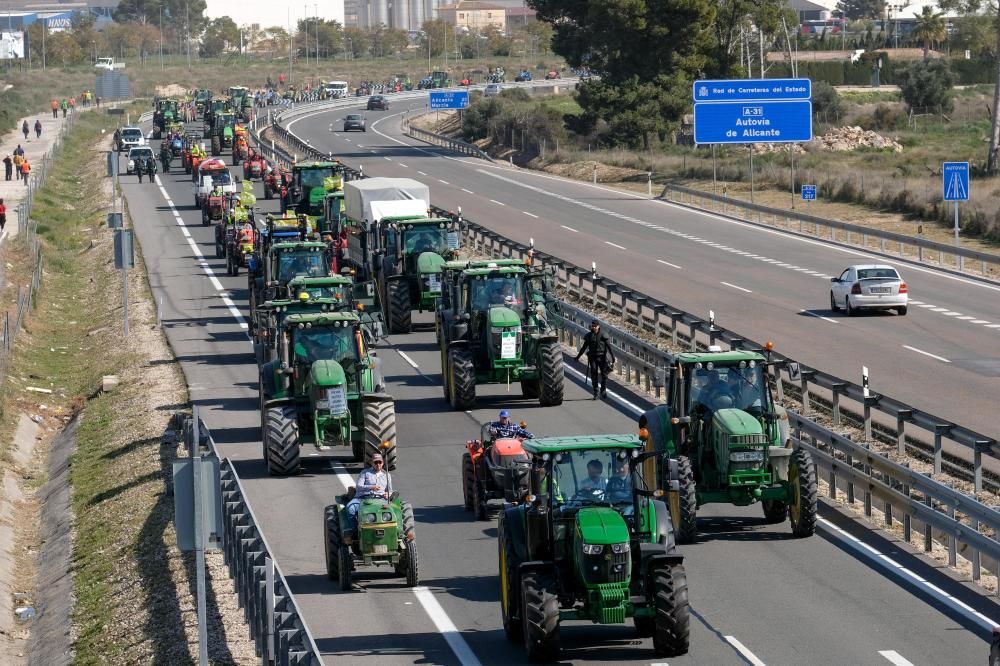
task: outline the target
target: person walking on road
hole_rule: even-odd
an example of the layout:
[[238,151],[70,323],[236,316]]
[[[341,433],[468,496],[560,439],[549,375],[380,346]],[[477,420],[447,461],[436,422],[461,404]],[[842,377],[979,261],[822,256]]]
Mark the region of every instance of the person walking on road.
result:
[[58,100],[54,99],[51,102],[51,106],[52,114],[53,118],[58,118],[58,114],[59,104]]
[[584,337],[582,346],[576,357],[577,361],[585,353],[588,358],[588,376],[593,386],[593,399],[597,399],[599,391],[602,398],[606,397],[606,383],[608,375],[614,364],[615,360],[609,338],[601,332],[599,323],[596,319],[591,322],[590,330]]
[[69,99],[69,103],[70,111],[74,113],[76,105],[76,100],[74,96]]
[[13,153],[15,156],[19,156],[23,158],[24,154],[24,150],[20,144],[18,144]]
[[25,157],[21,165],[21,174],[23,177],[25,184],[27,187],[31,168],[29,162]]
[[21,180],[21,166],[24,160],[23,151],[19,153],[15,151],[13,159],[13,165],[17,180]]
[[27,120],[25,119],[22,124],[22,128],[21,129],[26,141],[27,141],[29,133],[29,126]]
[[11,156],[7,155],[3,160],[5,172],[5,180],[10,181],[12,177],[13,166],[13,162]]
[[34,125],[34,129],[36,134],[36,139],[40,139],[42,131],[42,125],[40,119],[36,119],[36,121]]
[[69,107],[68,102],[65,98],[61,100],[60,106],[62,111],[62,115],[65,119],[67,115],[68,105]]
[[0,234],[2,234],[6,223],[6,209],[3,198],[0,198]]

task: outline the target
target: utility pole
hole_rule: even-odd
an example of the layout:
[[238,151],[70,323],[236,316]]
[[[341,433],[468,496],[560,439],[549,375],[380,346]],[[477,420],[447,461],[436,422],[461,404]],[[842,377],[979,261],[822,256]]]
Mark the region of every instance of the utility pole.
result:
[[190,42],[191,42],[190,33],[189,3],[185,2],[185,36],[187,44],[187,49],[186,47],[187,54],[188,68],[191,69],[191,63]]
[[161,72],[164,68],[163,59],[163,26],[162,15],[163,7],[161,2],[159,9],[159,53],[161,68]]

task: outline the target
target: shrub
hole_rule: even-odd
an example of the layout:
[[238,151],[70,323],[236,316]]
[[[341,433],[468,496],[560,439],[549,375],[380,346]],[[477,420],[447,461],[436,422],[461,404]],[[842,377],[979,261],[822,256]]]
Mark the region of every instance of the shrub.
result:
[[946,61],[938,60],[917,61],[900,71],[896,77],[896,82],[900,87],[903,98],[910,109],[933,110],[937,112],[950,112],[954,106],[951,92],[954,82],[954,76]]
[[812,90],[813,111],[814,115],[818,115],[823,114],[830,117],[839,117],[842,110],[842,101],[840,95],[834,87],[825,81],[817,81],[813,83]]

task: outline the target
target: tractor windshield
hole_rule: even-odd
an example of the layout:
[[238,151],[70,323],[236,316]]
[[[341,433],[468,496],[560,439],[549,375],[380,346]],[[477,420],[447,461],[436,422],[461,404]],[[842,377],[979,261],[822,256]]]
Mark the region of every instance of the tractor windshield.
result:
[[425,252],[431,252],[442,255],[448,251],[447,240],[447,229],[436,226],[418,226],[403,233],[403,249],[406,254],[419,254]]
[[297,172],[300,187],[304,190],[312,188],[324,188],[324,178],[334,176],[333,169],[305,169]]
[[768,397],[762,365],[755,363],[748,364],[744,362],[738,365],[706,367],[692,367],[689,377],[688,398],[688,411],[711,411],[727,408],[735,408],[752,413],[761,414],[769,407]]
[[296,360],[309,364],[319,360],[334,360],[344,365],[356,362],[360,357],[357,339],[353,326],[314,326],[310,328],[294,329],[294,342],[293,349]]
[[309,298],[313,300],[318,299],[328,299],[341,302],[349,302],[352,294],[351,285],[340,284],[324,285],[308,284],[310,285],[297,285],[293,287],[293,296],[297,298],[303,293],[308,294]]
[[[623,510],[632,506],[634,474],[629,465],[629,452],[617,449],[607,450],[600,450],[564,452],[555,456],[551,473],[555,478],[553,504],[569,508],[590,505],[614,506]],[[542,480],[541,494],[548,494],[547,477]]]
[[230,185],[232,181],[230,173],[227,171],[211,172],[212,186],[223,186]]
[[520,312],[524,309],[523,294],[523,282],[520,274],[497,274],[474,280],[470,286],[470,301],[474,310],[487,311],[491,306],[506,305]]
[[328,268],[322,252],[284,252],[279,256],[278,267],[278,280],[286,283],[295,277],[324,277],[328,275]]

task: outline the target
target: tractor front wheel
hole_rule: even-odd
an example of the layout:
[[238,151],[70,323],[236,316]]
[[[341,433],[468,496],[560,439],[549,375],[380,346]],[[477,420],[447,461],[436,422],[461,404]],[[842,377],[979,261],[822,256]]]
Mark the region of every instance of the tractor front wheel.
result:
[[[379,452],[383,455],[386,469],[395,471],[397,464],[397,442],[396,419],[394,409],[394,403],[390,401],[364,403],[364,427],[365,445],[364,452],[365,464],[369,466],[372,455]],[[388,447],[383,446],[386,442],[390,442]]]
[[225,254],[225,247],[222,241],[217,236],[215,246],[215,252],[216,258],[224,258]]
[[419,585],[418,555],[414,540],[407,541],[406,570],[406,582],[408,587],[415,587]]
[[512,534],[506,529],[504,515],[501,514],[498,529],[499,571],[502,623],[507,639],[512,642],[519,642],[522,638],[523,627],[517,612],[520,606],[519,586],[517,582],[517,573],[520,563],[517,557]]
[[523,397],[530,399],[538,399],[540,396],[540,383],[538,379],[528,380],[530,379],[523,379],[520,383]]
[[555,584],[550,578],[538,572],[530,572],[523,575],[521,583],[524,641],[529,660],[535,662],[547,662],[557,658],[560,650],[559,619],[560,619],[558,598],[554,592]]
[[350,591],[352,586],[352,579],[353,557],[349,546],[342,543],[339,548],[338,557],[338,570],[339,584],[342,591]]
[[696,484],[690,459],[684,456],[678,456],[679,487],[679,516],[674,516],[676,538],[677,543],[686,544],[692,543],[696,540],[697,530],[697,497]]
[[789,483],[792,496],[792,500],[789,504],[788,509],[793,535],[800,538],[812,536],[815,532],[817,517],[818,499],[816,469],[811,455],[803,449],[799,449],[794,452],[789,471]]
[[474,514],[476,520],[484,521],[489,519],[489,515],[483,482],[481,480],[474,482],[473,486],[474,496]]
[[463,347],[457,347],[450,350],[448,368],[449,373],[450,401],[454,410],[463,411],[470,409],[475,405],[476,397],[476,379],[473,358],[471,352]]
[[475,477],[473,464],[469,452],[463,453],[462,473],[463,493],[464,507],[466,511],[472,511],[474,507],[473,502],[473,494],[475,491]]
[[778,500],[763,500],[762,502],[766,524],[778,524],[784,522],[788,514],[788,508],[785,502]]
[[266,411],[264,441],[266,449],[269,470],[272,474],[284,476],[298,474],[300,467],[300,441],[296,409],[290,406],[270,407]]
[[339,580],[339,557],[341,542],[340,534],[339,513],[336,505],[329,505],[324,508],[324,531],[325,559],[328,579],[335,581]]
[[542,345],[539,350],[540,364],[540,391],[539,398],[541,406],[557,406],[562,404],[564,392],[564,376],[563,353],[558,343],[553,342]]
[[389,305],[389,327],[390,333],[410,333],[412,329],[411,303],[409,289],[409,285],[404,280],[395,280],[387,282],[386,288]]
[[686,574],[682,564],[660,566],[653,572],[653,585],[654,603],[656,612],[653,637],[654,649],[657,655],[670,657],[686,654],[689,648],[690,614]]

